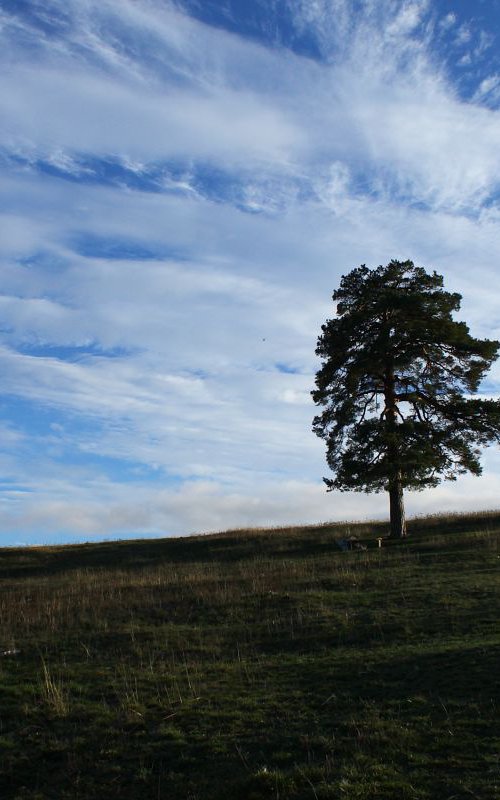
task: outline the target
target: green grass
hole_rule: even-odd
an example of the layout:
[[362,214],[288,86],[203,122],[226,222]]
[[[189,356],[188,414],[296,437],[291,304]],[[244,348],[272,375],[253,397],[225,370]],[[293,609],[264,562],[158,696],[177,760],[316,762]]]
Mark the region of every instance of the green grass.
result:
[[[409,540],[376,546],[383,523],[230,532],[209,536],[72,546],[0,550],[0,652],[19,651],[0,657],[0,796],[5,800],[94,799],[164,800],[328,800],[493,800],[500,795],[500,737],[498,677],[500,658],[499,601],[500,513],[412,519]],[[342,553],[334,543],[348,530],[366,541],[367,551]]]

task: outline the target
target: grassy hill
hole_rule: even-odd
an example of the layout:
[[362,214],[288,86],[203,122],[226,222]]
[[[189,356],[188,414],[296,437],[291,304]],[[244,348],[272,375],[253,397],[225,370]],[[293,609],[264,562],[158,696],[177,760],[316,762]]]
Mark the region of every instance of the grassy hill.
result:
[[[409,540],[376,546],[382,523],[239,531],[191,538],[0,550],[0,796],[6,800],[122,798],[129,800],[265,800],[416,800],[494,800],[500,792],[499,664],[500,650],[499,610],[500,512],[412,520]],[[342,553],[334,541],[352,533],[364,541],[367,550]]]

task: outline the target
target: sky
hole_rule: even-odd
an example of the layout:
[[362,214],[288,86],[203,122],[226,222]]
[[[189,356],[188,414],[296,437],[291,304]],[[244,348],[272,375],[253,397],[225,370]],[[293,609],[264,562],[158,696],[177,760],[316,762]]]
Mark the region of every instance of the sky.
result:
[[[44,544],[207,532],[231,528],[388,517],[386,495],[326,492],[321,478],[328,475],[323,442],[310,432],[315,409],[310,396],[319,363],[314,351],[322,323],[336,312],[331,297],[342,275],[363,263],[371,267],[406,258],[443,275],[446,288],[463,296],[460,314],[475,336],[500,339],[500,0],[70,0],[0,0],[0,433],[0,545]],[[500,459],[497,447],[483,453],[483,474],[405,497],[409,515],[498,508]],[[500,367],[495,364],[480,392],[489,398],[500,395]]]

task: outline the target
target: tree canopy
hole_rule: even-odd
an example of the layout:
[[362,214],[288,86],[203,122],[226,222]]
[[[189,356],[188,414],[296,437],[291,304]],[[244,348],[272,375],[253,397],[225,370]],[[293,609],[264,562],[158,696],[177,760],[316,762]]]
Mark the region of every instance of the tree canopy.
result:
[[333,294],[337,315],[323,324],[316,351],[323,363],[317,373],[313,401],[324,409],[313,421],[313,431],[326,441],[328,465],[335,476],[324,479],[329,489],[390,492],[391,536],[405,536],[403,489],[419,490],[466,472],[481,474],[480,455],[482,447],[500,439],[500,401],[473,397],[498,353],[500,342],[472,337],[466,324],[452,319],[460,307],[461,295],[444,291],[442,277],[435,272],[430,274],[410,261],[394,261],[372,270],[363,265],[342,277],[339,288]]

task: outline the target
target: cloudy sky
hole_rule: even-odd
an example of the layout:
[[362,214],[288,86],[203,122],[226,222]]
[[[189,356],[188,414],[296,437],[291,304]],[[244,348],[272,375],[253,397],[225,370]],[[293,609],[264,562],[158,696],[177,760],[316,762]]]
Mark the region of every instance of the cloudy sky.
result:
[[[315,409],[309,395],[318,365],[314,350],[321,324],[335,312],[330,298],[342,275],[362,263],[372,266],[406,258],[444,275],[446,288],[463,294],[461,315],[476,336],[500,338],[500,0],[66,0],[0,0],[0,228],[0,355],[1,359],[0,544],[68,542],[117,537],[180,534],[239,526],[386,516],[386,496],[324,492],[324,444],[310,432]],[[409,513],[499,507],[500,456],[492,447],[484,454],[482,478],[468,477],[406,498]],[[499,396],[500,369],[494,366],[482,393]]]

